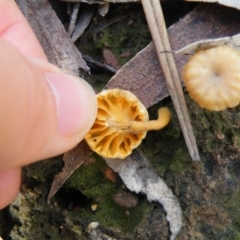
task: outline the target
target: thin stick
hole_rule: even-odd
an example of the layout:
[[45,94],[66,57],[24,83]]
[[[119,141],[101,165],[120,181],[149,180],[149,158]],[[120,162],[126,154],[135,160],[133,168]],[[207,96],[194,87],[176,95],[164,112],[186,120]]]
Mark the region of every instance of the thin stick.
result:
[[195,138],[189,116],[181,85],[180,80],[174,59],[169,41],[165,23],[163,15],[161,6],[159,0],[142,0],[142,4],[148,24],[158,55],[159,60],[160,62],[165,76],[169,91],[171,97],[178,117],[189,153],[193,161],[199,161],[200,158]]
[[76,26],[76,22],[78,13],[79,12],[80,4],[80,3],[75,3],[73,9],[70,19],[69,27],[68,30],[68,34],[71,36]]
[[88,63],[91,63],[101,68],[111,72],[115,73],[117,72],[117,68],[116,70],[115,68],[108,65],[95,60],[89,56],[88,55],[84,55],[84,54],[82,55],[84,60]]

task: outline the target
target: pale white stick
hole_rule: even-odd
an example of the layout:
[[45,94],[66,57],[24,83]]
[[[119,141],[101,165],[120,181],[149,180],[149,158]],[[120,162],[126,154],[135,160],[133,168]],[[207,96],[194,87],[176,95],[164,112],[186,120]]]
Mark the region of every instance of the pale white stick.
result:
[[142,0],[142,4],[151,34],[155,45],[159,60],[161,64],[165,77],[168,86],[169,92],[173,102],[182,130],[191,158],[195,161],[199,161],[200,158],[196,142],[191,123],[189,117],[188,112],[181,85],[178,73],[173,56],[168,38],[168,36],[164,19],[161,7],[159,0]]

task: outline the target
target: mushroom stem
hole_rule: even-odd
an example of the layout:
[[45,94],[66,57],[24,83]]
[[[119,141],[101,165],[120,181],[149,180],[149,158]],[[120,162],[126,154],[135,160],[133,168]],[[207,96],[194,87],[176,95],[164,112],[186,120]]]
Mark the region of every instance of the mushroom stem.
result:
[[158,130],[166,126],[169,122],[171,118],[171,114],[168,108],[163,107],[158,110],[158,118],[157,120],[153,120],[146,122],[132,121],[130,124],[130,128],[134,131],[138,132],[142,132],[152,130]]

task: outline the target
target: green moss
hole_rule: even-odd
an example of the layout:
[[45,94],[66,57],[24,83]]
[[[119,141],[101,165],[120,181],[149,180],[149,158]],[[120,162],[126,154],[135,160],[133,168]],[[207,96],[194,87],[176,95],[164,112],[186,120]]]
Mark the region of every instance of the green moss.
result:
[[30,185],[35,181],[36,183],[39,182],[43,182],[47,184],[51,183],[53,179],[53,174],[56,174],[60,172],[63,166],[63,164],[62,159],[61,161],[62,156],[58,156],[58,157],[53,158],[43,161],[38,162],[37,164],[33,164],[29,165],[26,169],[24,169],[23,173],[27,178],[25,184]]
[[[106,47],[111,49],[114,54],[117,58],[121,66],[123,65],[132,57],[143,48],[151,41],[150,34],[144,16],[138,14],[134,20],[130,20],[127,18],[117,23],[113,24],[109,27],[102,30],[95,42],[95,47],[98,49],[102,49]],[[130,56],[127,58],[121,58],[120,55],[130,50]]]
[[228,210],[229,216],[231,216],[233,226],[235,230],[239,233],[240,231],[240,213],[239,215],[240,209],[239,203],[240,201],[240,191],[238,191],[234,193],[233,194],[230,198],[226,203],[226,206]]
[[155,105],[148,110],[151,119],[156,119],[158,109],[163,106],[170,109],[172,114],[171,121],[166,127],[158,131],[152,131],[148,132],[147,136],[140,147],[145,154],[150,159],[153,166],[162,177],[166,171],[171,171],[173,174],[180,175],[190,166],[192,162],[189,156],[188,152],[179,124],[175,111],[170,99],[168,98],[160,103]]
[[[145,210],[146,205],[144,201],[140,201],[137,207],[127,209],[119,205],[113,200],[115,195],[121,184],[120,180],[116,183],[111,182],[104,177],[104,172],[107,166],[104,160],[98,157],[97,158],[95,163],[85,166],[83,166],[74,172],[74,173],[71,177],[66,183],[65,187],[78,189],[80,191],[90,199],[88,205],[83,209],[77,211],[69,212],[70,217],[81,222],[98,222],[102,225],[108,227],[119,229],[124,232],[130,231],[136,227],[141,219],[143,214]],[[93,202],[98,204],[97,210],[93,212],[90,207]]]
[[235,238],[234,240],[240,240],[240,232]]
[[67,182],[66,185],[71,188],[76,188],[80,190],[83,194],[90,198],[95,195],[99,191],[101,191],[101,187],[103,187],[106,189],[111,189],[111,186],[115,184],[105,179],[104,174],[104,172],[107,166],[104,160],[99,157],[95,155],[94,158],[95,158],[94,163],[87,165],[83,165],[75,171],[71,177]]
[[172,162],[170,168],[175,176],[178,176],[184,173],[186,169],[188,169],[192,164],[192,162],[190,158],[186,153],[184,150],[184,148],[180,148],[175,151],[173,156],[172,158]]
[[[88,36],[88,40],[78,46],[81,53],[86,54],[90,56],[96,60],[102,62],[103,56],[102,52],[104,48],[109,48],[113,53],[117,59],[120,66],[122,66],[126,63],[141,50],[151,42],[151,38],[149,30],[146,22],[145,17],[142,11],[139,11],[142,5],[128,5],[127,8],[119,5],[112,6],[115,10],[115,14],[109,15],[109,21],[117,15],[126,14],[126,10],[131,11],[131,15],[103,29],[96,34],[92,34],[91,31],[94,27],[92,26],[86,34]],[[90,83],[97,92],[101,91],[107,83],[113,74],[104,71],[98,74],[85,75],[85,79]],[[99,27],[104,22],[106,18],[99,18]],[[121,53],[122,54],[127,52],[130,53],[128,57],[121,57]]]

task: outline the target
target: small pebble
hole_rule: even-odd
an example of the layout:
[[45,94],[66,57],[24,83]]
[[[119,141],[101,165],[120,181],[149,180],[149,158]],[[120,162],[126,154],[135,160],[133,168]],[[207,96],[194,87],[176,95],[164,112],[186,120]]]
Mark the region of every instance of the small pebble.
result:
[[88,230],[96,229],[99,225],[99,223],[97,222],[92,222],[88,225],[87,229],[88,227]]
[[128,58],[131,54],[131,52],[129,51],[127,51],[123,53],[119,56],[122,58]]
[[120,66],[118,61],[116,57],[112,51],[108,48],[104,48],[102,53],[103,55],[103,61],[104,63],[117,69],[120,69]]
[[115,183],[116,181],[117,183],[118,178],[118,174],[115,172],[109,167],[108,166],[105,170],[105,178]]
[[96,211],[98,206],[98,204],[95,204],[95,203],[91,205],[91,209],[92,211]]
[[138,204],[138,199],[134,194],[127,190],[119,189],[115,195],[114,198],[115,202],[119,204],[120,206],[128,208],[136,207]]

